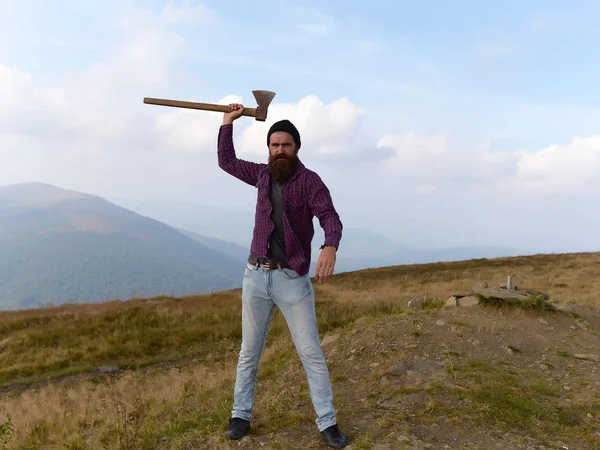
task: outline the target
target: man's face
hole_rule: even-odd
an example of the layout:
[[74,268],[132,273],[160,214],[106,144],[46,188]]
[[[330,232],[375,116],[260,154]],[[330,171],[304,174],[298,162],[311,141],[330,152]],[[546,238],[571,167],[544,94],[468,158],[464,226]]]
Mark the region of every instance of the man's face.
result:
[[271,159],[276,159],[280,157],[284,157],[291,158],[296,155],[296,146],[292,136],[288,133],[279,131],[272,134],[270,138],[270,143],[269,148]]
[[284,132],[275,132],[270,136],[269,149],[269,167],[270,165],[272,175],[281,182],[287,181],[294,174],[297,164],[297,148],[292,136],[288,133]]

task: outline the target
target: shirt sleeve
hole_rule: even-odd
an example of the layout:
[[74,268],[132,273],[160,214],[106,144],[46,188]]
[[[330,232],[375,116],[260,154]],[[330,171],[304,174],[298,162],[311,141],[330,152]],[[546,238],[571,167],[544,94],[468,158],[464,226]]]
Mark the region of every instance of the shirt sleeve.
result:
[[313,173],[307,186],[308,192],[308,200],[309,206],[313,214],[318,218],[320,225],[324,231],[325,240],[323,245],[331,245],[338,250],[342,235],[343,225],[333,203],[330,192],[322,180],[318,175]]
[[253,186],[256,186],[260,170],[264,164],[261,164],[241,159],[236,156],[235,149],[233,142],[233,124],[225,124],[220,126],[218,137],[218,148],[217,152],[218,158],[218,164],[220,168],[229,174]]

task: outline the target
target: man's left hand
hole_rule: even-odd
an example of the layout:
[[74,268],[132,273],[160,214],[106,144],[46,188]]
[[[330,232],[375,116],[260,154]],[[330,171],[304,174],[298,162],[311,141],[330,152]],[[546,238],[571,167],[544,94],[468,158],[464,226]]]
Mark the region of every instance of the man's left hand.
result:
[[331,278],[333,274],[335,266],[336,258],[336,248],[329,246],[325,246],[322,250],[317,263],[315,277],[320,282],[325,281]]

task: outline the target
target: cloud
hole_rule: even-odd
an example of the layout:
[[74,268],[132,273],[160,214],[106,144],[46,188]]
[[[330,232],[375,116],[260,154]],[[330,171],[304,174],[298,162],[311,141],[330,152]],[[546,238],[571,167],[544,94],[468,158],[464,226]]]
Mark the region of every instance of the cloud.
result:
[[184,0],[180,2],[171,1],[164,6],[161,18],[168,24],[180,24],[182,23],[197,24],[201,22],[209,22],[215,19],[214,13],[202,4],[197,4],[192,0]]
[[264,155],[266,150],[266,134],[270,126],[275,122],[282,119],[288,119],[298,128],[302,141],[301,153],[316,157],[337,157],[355,153],[370,144],[368,135],[362,129],[367,113],[366,109],[353,104],[346,98],[341,98],[326,104],[315,95],[308,95],[295,104],[278,104],[274,101],[269,110],[267,120],[263,123],[253,123],[244,129],[239,142],[239,148],[242,153],[249,155]]
[[568,22],[565,16],[558,13],[558,12],[547,11],[545,12],[539,13],[533,16],[529,22],[529,26],[534,30],[539,31],[556,31],[567,28]]
[[516,44],[509,40],[498,40],[496,41],[492,41],[480,44],[477,48],[477,52],[478,56],[483,57],[496,57],[504,55],[508,55],[512,54],[516,52],[518,48]]
[[[3,183],[43,180],[60,185],[75,183],[83,188],[116,185],[131,181],[133,172],[151,162],[157,165],[148,170],[158,176],[160,170],[182,167],[181,160],[189,163],[187,155],[173,159],[172,150],[187,151],[196,144],[208,145],[207,127],[194,128],[201,116],[156,106],[143,105],[142,99],[151,93],[169,89],[179,77],[175,63],[183,54],[188,42],[180,33],[169,27],[181,20],[200,20],[206,9],[190,2],[176,3],[170,2],[161,13],[138,9],[127,9],[113,22],[121,36],[105,54],[80,71],[64,72],[50,83],[40,76],[12,67],[0,65],[0,138],[3,160],[12,162],[0,168],[0,178]],[[111,182],[107,184],[105,176],[111,174]],[[184,120],[177,120],[180,113]]]
[[381,167],[385,172],[399,174],[404,178],[413,180],[420,183],[444,184],[448,183],[469,184],[473,183],[484,184],[489,184],[500,177],[512,176],[515,172],[515,156],[507,152],[493,152],[484,147],[461,144],[452,140],[449,136],[442,134],[426,137],[410,133],[402,135],[389,134],[382,137],[378,143],[379,147],[394,149],[394,155],[382,163]]
[[327,25],[323,24],[303,24],[299,26],[302,30],[312,33],[316,34],[325,35],[329,33],[330,29]]
[[525,192],[549,194],[578,194],[587,195],[591,193],[600,193],[600,135],[587,138],[574,137],[569,144],[561,145],[552,145],[541,149],[535,152],[518,152],[517,173],[515,183],[518,188]]
[[320,35],[325,35],[333,33],[338,26],[337,22],[331,15],[327,14],[320,10],[315,8],[293,7],[292,11],[297,20],[300,22],[298,26],[301,30],[305,31],[311,34]]
[[[185,1],[169,4],[157,12],[137,9],[128,11],[116,22],[122,38],[103,58],[99,58],[83,71],[68,73],[51,85],[18,67],[0,66],[0,153],[4,161],[0,173],[3,182],[34,181],[42,180],[100,193],[100,188],[119,190],[133,180],[141,189],[160,191],[163,186],[190,185],[190,190],[210,189],[210,183],[199,174],[215,170],[217,132],[222,119],[221,113],[144,105],[141,98],[160,92],[169,92],[181,75],[177,70],[179,59],[187,53],[189,42],[176,24],[206,22],[216,16],[200,4]],[[287,118],[297,126],[302,137],[301,157],[335,175],[351,188],[377,180],[389,192],[408,186],[408,191],[431,197],[449,187],[464,191],[481,189],[514,195],[529,193],[545,195],[600,192],[600,137],[575,137],[570,143],[553,145],[533,151],[494,151],[485,143],[475,144],[462,142],[450,134],[395,133],[391,116],[386,115],[390,132],[383,135],[374,131],[374,120],[367,109],[344,97],[326,101],[315,95],[307,95],[295,103],[280,103],[275,96],[266,122],[257,122],[245,116],[236,123],[236,148],[240,157],[263,162],[267,160],[266,133],[275,121]],[[230,95],[222,98],[203,98],[199,101],[223,104],[238,102],[254,107],[254,98]],[[301,9],[299,19],[322,17]]]
[[570,143],[563,145],[551,145],[535,151],[493,151],[487,146],[462,145],[444,134],[425,137],[410,133],[402,135],[387,134],[380,139],[377,146],[394,150],[393,157],[384,160],[379,167],[383,172],[401,175],[404,180],[408,180],[425,187],[417,188],[421,192],[434,191],[433,186],[439,187],[452,185],[461,189],[465,189],[475,185],[493,189],[499,193],[547,195],[583,194],[600,193],[600,135],[587,138],[575,137]]
[[[210,111],[175,108],[169,108],[164,112],[158,112],[154,114],[155,120],[155,126],[153,130],[162,147],[169,151],[189,153],[216,153],[217,137],[218,130],[222,120],[222,113]],[[220,105],[227,105],[231,103],[243,103],[242,97],[230,95],[215,101],[207,100],[207,103],[214,103]],[[250,118],[242,117],[238,123],[242,123]],[[166,108],[161,105],[154,108]]]

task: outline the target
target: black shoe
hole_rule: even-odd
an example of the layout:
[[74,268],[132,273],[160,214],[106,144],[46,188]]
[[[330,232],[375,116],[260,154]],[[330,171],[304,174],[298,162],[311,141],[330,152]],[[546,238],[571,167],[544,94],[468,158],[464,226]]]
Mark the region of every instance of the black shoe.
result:
[[234,440],[239,439],[246,435],[250,428],[250,422],[246,420],[236,417],[229,419],[229,424],[227,429],[226,434],[229,439]]
[[337,424],[329,427],[321,432],[322,437],[329,446],[333,448],[340,449],[344,447],[348,444],[348,440],[346,436],[340,432]]

